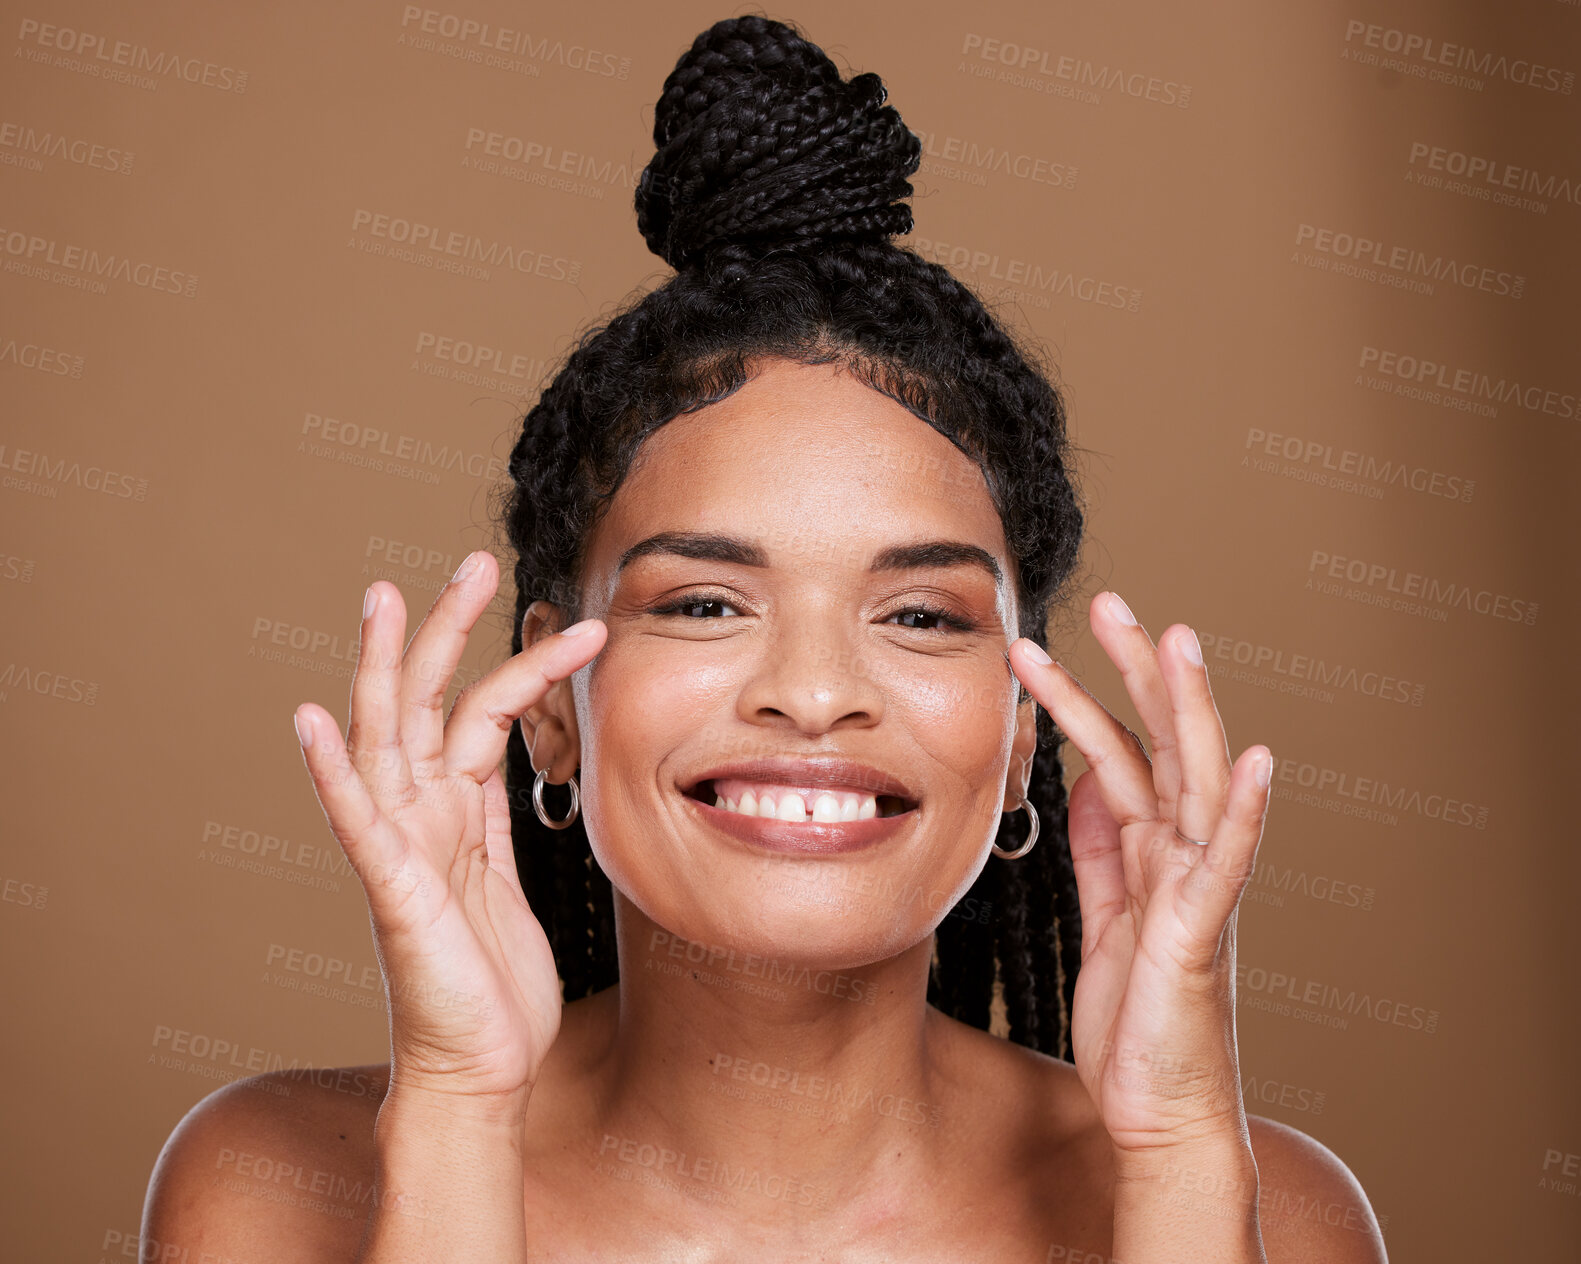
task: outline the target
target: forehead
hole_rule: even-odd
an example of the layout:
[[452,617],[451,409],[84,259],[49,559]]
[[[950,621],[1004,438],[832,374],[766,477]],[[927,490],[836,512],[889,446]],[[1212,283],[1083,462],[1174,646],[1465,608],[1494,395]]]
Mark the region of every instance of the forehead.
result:
[[846,563],[861,567],[882,546],[918,539],[962,539],[1005,559],[1003,528],[979,466],[950,441],[898,403],[833,365],[802,365],[774,359],[726,399],[670,421],[646,441],[595,534],[587,557],[589,581],[599,584],[629,545],[659,531],[709,531],[761,540],[775,565]]

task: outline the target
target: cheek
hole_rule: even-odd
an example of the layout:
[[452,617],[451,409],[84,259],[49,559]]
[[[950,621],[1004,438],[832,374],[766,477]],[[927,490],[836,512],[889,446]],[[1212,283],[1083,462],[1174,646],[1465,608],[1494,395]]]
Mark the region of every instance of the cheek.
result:
[[660,649],[677,644],[636,640],[609,645],[585,678],[579,678],[575,694],[582,761],[581,786],[588,831],[596,843],[599,861],[611,878],[639,862],[646,869],[660,862],[659,849],[626,847],[626,840],[651,838],[656,814],[674,810],[675,805],[665,803],[683,769],[675,762],[674,752],[687,749],[690,733],[705,726],[718,707],[732,695],[733,686],[718,668],[676,661],[677,655]]
[[[592,750],[609,772],[632,776],[648,773],[673,750],[684,746],[686,734],[729,703],[739,689],[738,672],[704,644],[639,638],[609,647],[594,663],[598,670],[590,676],[583,706],[577,715],[584,732],[584,750]],[[585,739],[590,733],[595,738],[591,746]]]
[[956,671],[934,673],[920,679],[911,679],[897,697],[913,739],[927,754],[943,778],[956,777],[967,792],[963,804],[974,798],[996,800],[1000,792],[998,777],[1008,763],[1014,736],[1014,690],[1005,673],[978,665]]

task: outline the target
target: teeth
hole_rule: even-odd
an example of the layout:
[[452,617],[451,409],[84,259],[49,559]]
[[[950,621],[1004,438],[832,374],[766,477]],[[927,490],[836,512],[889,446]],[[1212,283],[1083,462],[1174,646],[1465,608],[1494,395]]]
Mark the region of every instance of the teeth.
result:
[[[876,796],[855,791],[831,790],[809,791],[806,795],[793,789],[764,786],[757,789],[742,789],[739,799],[728,798],[716,789],[713,805],[717,808],[745,815],[794,823],[833,823],[871,819],[878,815]],[[807,808],[807,799],[811,799],[811,814]]]

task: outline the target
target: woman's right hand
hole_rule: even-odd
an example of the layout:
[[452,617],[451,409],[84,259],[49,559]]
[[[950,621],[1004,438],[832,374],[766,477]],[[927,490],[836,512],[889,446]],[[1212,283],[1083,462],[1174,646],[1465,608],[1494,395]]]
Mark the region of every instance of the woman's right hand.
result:
[[538,641],[461,691],[446,721],[442,719],[444,697],[472,628],[496,591],[499,565],[488,551],[475,552],[443,590],[402,655],[407,613],[398,588],[384,580],[371,584],[352,689],[350,723],[343,743],[333,716],[313,703],[299,706],[294,718],[319,801],[366,894],[388,1000],[391,1041],[391,1090],[425,1090],[481,1104],[522,1109],[560,1025],[561,1005],[557,968],[546,936],[523,895],[514,860],[507,797],[500,767],[511,728],[557,682],[592,660],[608,638],[605,625],[594,619]]

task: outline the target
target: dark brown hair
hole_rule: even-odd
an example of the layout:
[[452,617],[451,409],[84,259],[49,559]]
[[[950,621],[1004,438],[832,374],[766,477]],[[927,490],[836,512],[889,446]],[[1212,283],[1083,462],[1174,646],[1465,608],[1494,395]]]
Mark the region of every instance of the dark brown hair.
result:
[[[654,119],[655,152],[635,196],[638,229],[677,274],[600,326],[585,331],[523,421],[500,514],[515,560],[516,599],[511,651],[520,652],[525,609],[540,598],[561,607],[569,623],[583,617],[578,583],[586,539],[646,439],[673,418],[720,400],[744,384],[764,357],[842,365],[946,436],[982,469],[1015,563],[1021,634],[1046,645],[1046,623],[1076,564],[1084,521],[1069,463],[1064,404],[1051,379],[969,290],[941,266],[889,241],[911,230],[910,183],[921,153],[875,73],[844,79],[822,51],[787,24],[756,15],[723,20],[699,35],[665,81]],[[1002,983],[1012,1040],[1063,1057],[1082,934],[1068,843],[1059,731],[1038,707],[1038,741],[1028,796],[1042,820],[1038,846],[1020,861],[991,857],[970,891],[940,923],[928,1000],[949,1015],[987,1030],[995,978]],[[507,773],[517,860],[524,891],[553,944],[568,1002],[613,985],[618,975],[610,883],[592,856],[581,818],[563,832],[545,828],[530,805],[534,772],[518,726],[508,740]],[[1008,851],[1024,840],[1029,818],[1018,811],[1002,819],[996,841]],[[546,802],[557,819],[569,810],[569,791],[546,787]]]

